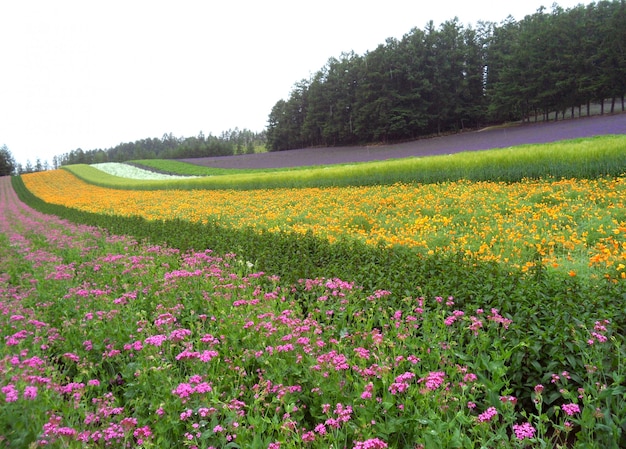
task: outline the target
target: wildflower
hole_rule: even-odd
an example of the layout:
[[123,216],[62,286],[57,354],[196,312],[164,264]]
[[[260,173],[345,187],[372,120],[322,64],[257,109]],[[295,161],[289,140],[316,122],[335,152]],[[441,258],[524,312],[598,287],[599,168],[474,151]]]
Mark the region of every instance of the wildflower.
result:
[[167,340],[167,336],[163,335],[154,335],[145,339],[145,343],[148,344],[158,347],[160,347],[163,343],[163,342]]
[[427,377],[419,379],[418,383],[424,382],[427,390],[433,391],[440,387],[443,383],[445,376],[445,372],[430,372]]
[[478,421],[481,422],[487,422],[491,421],[493,417],[497,416],[498,413],[495,407],[489,407],[485,412],[481,413],[478,417]]
[[373,383],[370,382],[370,383],[365,386],[365,391],[361,394],[361,398],[364,399],[372,399]]
[[370,439],[362,442],[356,441],[352,449],[383,449],[388,448],[387,443],[382,440],[378,438]]
[[544,388],[544,386],[540,384],[537,384],[534,388],[535,393],[539,395],[540,394],[543,392]]
[[143,442],[142,438],[140,437],[147,438],[148,438],[152,436],[152,432],[149,426],[138,427],[133,433],[133,437],[137,438],[137,444],[142,446]]
[[499,398],[502,403],[512,403],[514,406],[517,402],[517,398],[513,396],[502,396]]
[[464,375],[463,380],[465,382],[473,382],[477,380],[477,375],[472,373],[467,373],[469,374]]
[[63,357],[67,358],[72,361],[77,363],[80,361],[80,357],[78,355],[71,353],[68,352],[68,353],[63,354]]
[[563,404],[561,407],[564,412],[569,416],[572,416],[577,413],[580,413],[580,409],[578,405],[579,404],[571,403],[569,404]]
[[8,402],[14,402],[18,400],[18,391],[15,387],[14,385],[10,384],[9,385],[2,387],[1,391],[5,394],[5,401]]
[[179,342],[183,340],[187,337],[191,335],[191,331],[188,329],[175,329],[170,333],[169,337],[170,341],[175,342]]
[[217,351],[205,350],[197,357],[203,362],[208,362],[213,358],[218,356],[219,355]]
[[490,315],[486,318],[489,320],[500,324],[507,330],[509,326],[512,322],[513,321],[500,315],[498,309],[492,308],[491,311],[492,315]]
[[354,351],[358,357],[366,360],[369,359],[370,355],[370,351],[366,349],[361,347],[358,347],[354,349]]
[[521,424],[513,424],[513,430],[515,434],[517,439],[522,440],[526,438],[533,438],[534,434],[535,434],[536,430],[530,423],[526,422]]
[[38,390],[36,386],[26,386],[25,389],[24,394],[24,398],[27,399],[32,400],[36,399],[38,392]]

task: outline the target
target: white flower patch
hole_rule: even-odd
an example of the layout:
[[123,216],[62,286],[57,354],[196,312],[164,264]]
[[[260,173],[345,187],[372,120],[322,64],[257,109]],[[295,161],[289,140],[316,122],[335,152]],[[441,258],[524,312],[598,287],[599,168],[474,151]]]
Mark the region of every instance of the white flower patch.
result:
[[158,173],[143,169],[128,164],[111,162],[109,163],[102,163],[92,164],[91,166],[102,171],[115,176],[131,179],[142,180],[164,180],[173,179],[194,178],[198,176],[171,175]]

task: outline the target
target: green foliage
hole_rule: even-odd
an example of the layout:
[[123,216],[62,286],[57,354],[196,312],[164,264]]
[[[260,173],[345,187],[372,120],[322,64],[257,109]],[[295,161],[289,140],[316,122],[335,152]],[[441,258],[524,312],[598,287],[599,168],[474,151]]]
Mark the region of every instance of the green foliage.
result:
[[[300,167],[280,168],[252,169],[242,169],[220,168],[197,165],[193,163],[174,160],[162,159],[127,161],[127,164],[133,165],[143,169],[152,170],[161,173],[175,175],[200,176],[216,176],[242,174],[261,173],[288,171],[306,170],[312,168],[304,166]],[[315,166],[319,168],[324,166]]]

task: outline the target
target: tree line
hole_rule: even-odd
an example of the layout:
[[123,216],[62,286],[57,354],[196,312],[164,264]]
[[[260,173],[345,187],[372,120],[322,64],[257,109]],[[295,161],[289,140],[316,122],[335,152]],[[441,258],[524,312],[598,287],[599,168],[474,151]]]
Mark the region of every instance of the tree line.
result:
[[265,131],[259,133],[244,129],[235,128],[235,129],[222,132],[218,137],[211,134],[205,136],[203,132],[194,137],[176,137],[171,133],[165,134],[160,138],[146,138],[131,142],[122,143],[109,149],[96,149],[85,151],[79,148],[54,158],[53,164],[57,166],[75,164],[88,164],[108,162],[122,162],[130,160],[147,159],[178,159],[223,156],[254,153],[260,147],[265,147]]
[[177,137],[170,133],[166,133],[160,138],[146,138],[131,142],[121,143],[114,147],[103,149],[84,150],[79,148],[64,154],[54,156],[51,164],[38,158],[34,164],[28,161],[23,165],[17,163],[6,145],[0,146],[0,176],[35,172],[58,168],[63,165],[80,164],[89,164],[109,162],[123,162],[131,160],[150,159],[179,159],[248,154],[265,150],[266,142],[266,131],[256,132],[245,129],[237,128],[222,132],[218,137],[210,134],[206,137],[202,131],[195,137]]
[[322,68],[309,78],[295,83],[288,98],[278,100],[268,117],[267,142],[269,151],[318,146],[328,146],[409,140],[425,136],[509,121],[547,119],[550,112],[556,120],[560,116],[590,113],[590,103],[599,103],[605,113],[605,99],[611,99],[610,111],[614,112],[619,98],[623,112],[626,89],[626,0],[604,1],[564,9],[555,4],[550,12],[543,8],[519,21],[510,17],[499,24],[484,22],[465,27],[455,18],[435,27],[431,20],[424,29],[414,28],[400,39],[389,38],[375,49],[364,54],[342,53],[339,58],[331,57]]

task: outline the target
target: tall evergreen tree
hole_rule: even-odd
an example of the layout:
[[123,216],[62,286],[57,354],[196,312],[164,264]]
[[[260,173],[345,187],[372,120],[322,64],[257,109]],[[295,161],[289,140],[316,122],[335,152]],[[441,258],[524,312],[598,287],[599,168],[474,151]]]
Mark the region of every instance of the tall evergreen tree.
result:
[[11,153],[6,145],[2,145],[0,148],[0,176],[7,176],[15,174],[16,170],[16,164],[14,159]]

